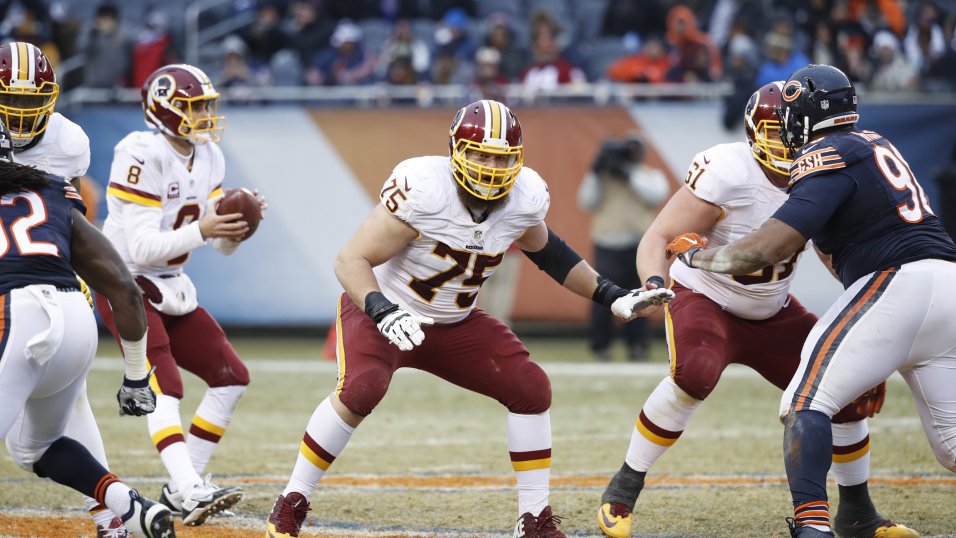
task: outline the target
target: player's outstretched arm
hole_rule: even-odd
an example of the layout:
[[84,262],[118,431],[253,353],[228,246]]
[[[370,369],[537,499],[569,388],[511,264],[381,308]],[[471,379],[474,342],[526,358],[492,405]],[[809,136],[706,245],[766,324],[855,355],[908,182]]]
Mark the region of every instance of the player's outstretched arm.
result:
[[[715,249],[701,249],[694,252],[675,252],[683,262],[692,267],[713,272],[742,275],[751,273],[767,266],[787,259],[803,248],[808,240],[801,233],[778,219],[770,218],[758,229],[731,243]],[[691,249],[699,247],[691,245]]]
[[611,309],[614,314],[624,319],[630,319],[636,316],[638,310],[652,304],[651,299],[667,302],[672,296],[669,292],[652,294],[630,302],[626,305],[617,302],[639,290],[625,290],[599,274],[545,224],[542,222],[529,228],[515,243],[527,257],[556,281],[569,290],[583,297],[588,298]]
[[108,299],[113,310],[115,323],[119,333],[124,354],[125,372],[123,383],[117,394],[121,414],[139,416],[155,411],[156,397],[148,383],[150,373],[146,357],[146,336],[147,322],[140,289],[124,263],[107,238],[77,210],[72,209],[73,225],[71,247],[71,257],[73,268],[95,291]]

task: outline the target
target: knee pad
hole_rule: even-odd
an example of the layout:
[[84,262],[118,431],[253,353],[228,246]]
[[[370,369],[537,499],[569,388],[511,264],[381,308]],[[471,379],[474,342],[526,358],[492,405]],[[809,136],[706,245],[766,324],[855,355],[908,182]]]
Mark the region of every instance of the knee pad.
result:
[[551,406],[552,396],[550,381],[547,375],[540,366],[529,360],[518,369],[514,378],[514,382],[508,387],[507,391],[499,397],[499,401],[507,407],[510,412],[518,414],[539,414],[548,410]]
[[29,473],[34,473],[34,463],[39,459],[49,446],[33,448],[27,449],[15,441],[15,436],[10,431],[5,441],[8,452],[11,458],[16,465],[23,470]]
[[371,370],[350,375],[342,389],[338,394],[339,401],[354,414],[364,417],[368,416],[383,398],[387,391],[390,383],[390,376],[382,371]]
[[697,400],[705,400],[714,389],[719,381],[722,369],[717,366],[723,363],[718,360],[709,360],[705,359],[693,361],[693,364],[683,368],[676,369],[673,375],[675,385],[688,395]]
[[215,369],[215,374],[208,379],[204,379],[209,387],[246,386],[250,383],[250,376],[247,368],[241,360],[233,353],[225,353],[218,358],[220,366]]
[[[936,443],[931,440],[931,445],[937,460],[943,467],[953,472],[956,472],[956,452],[951,445],[945,445],[941,443]],[[956,435],[956,427],[946,429],[949,430],[940,432],[940,436],[944,439],[953,439]]]

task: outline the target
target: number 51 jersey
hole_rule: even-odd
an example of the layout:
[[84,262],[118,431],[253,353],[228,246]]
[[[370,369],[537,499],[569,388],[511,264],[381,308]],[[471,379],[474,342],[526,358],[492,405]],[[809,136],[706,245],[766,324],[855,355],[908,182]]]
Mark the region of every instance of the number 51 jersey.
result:
[[172,275],[181,273],[191,251],[205,244],[196,223],[205,213],[208,200],[221,195],[225,167],[223,155],[219,147],[213,143],[195,145],[192,159],[180,156],[159,132],[139,131],[128,135],[115,146],[107,194],[108,216],[104,224],[104,233],[112,242],[133,274]]
[[[729,244],[761,226],[787,199],[787,193],[773,185],[767,178],[745,142],[737,142],[715,146],[696,155],[690,167],[685,187],[700,199],[720,207],[722,211],[719,221],[707,235],[711,248]],[[672,278],[683,285],[705,295],[733,315],[746,319],[761,320],[774,316],[786,302],[800,252],[790,259],[764,268],[750,275],[729,275],[693,269],[681,263],[673,263],[670,272]]]
[[430,156],[407,159],[396,167],[380,193],[381,203],[387,210],[419,232],[418,236],[393,258],[373,269],[380,287],[386,296],[408,310],[432,318],[439,323],[451,323],[464,319],[474,307],[480,285],[495,271],[509,246],[529,228],[543,221],[550,204],[549,192],[545,183],[538,173],[527,167],[523,167],[504,203],[484,218],[474,219],[459,198],[457,183],[452,174],[452,167],[448,157]]

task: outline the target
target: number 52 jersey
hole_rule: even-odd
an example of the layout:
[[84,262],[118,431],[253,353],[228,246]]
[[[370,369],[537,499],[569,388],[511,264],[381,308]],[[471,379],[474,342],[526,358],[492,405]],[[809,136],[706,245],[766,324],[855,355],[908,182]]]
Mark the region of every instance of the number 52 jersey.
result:
[[104,225],[104,233],[112,242],[132,273],[158,276],[179,274],[191,251],[205,244],[197,223],[206,212],[208,200],[221,196],[225,165],[222,152],[215,143],[195,145],[192,157],[185,157],[176,152],[159,132],[140,131],[129,134],[115,146],[107,194],[108,216]]

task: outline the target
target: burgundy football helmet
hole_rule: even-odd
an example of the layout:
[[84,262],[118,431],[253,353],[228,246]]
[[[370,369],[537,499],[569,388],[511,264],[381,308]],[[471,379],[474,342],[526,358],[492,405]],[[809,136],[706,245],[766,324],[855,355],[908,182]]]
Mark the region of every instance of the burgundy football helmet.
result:
[[458,111],[451,124],[449,145],[455,180],[469,193],[482,200],[493,200],[501,198],[509,193],[523,164],[523,152],[521,126],[513,112],[502,103],[492,100],[481,100],[470,103]]
[[158,129],[166,135],[187,140],[194,144],[220,141],[226,118],[218,114],[218,100],[220,95],[215,89],[209,77],[200,69],[186,64],[173,64],[159,68],[148,77],[142,88],[142,103],[147,125]]
[[754,158],[765,168],[773,172],[789,177],[789,169],[793,159],[793,154],[784,144],[780,136],[781,123],[775,111],[781,106],[783,81],[776,81],[764,85],[752,94],[745,108],[745,125],[746,135]]
[[18,148],[26,146],[45,131],[59,93],[59,89],[53,69],[48,59],[38,47],[26,42],[9,42],[0,46],[0,117],[9,130],[14,146]]

